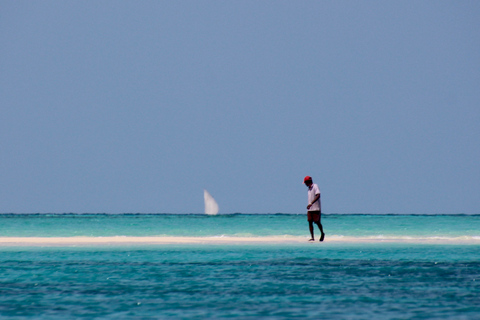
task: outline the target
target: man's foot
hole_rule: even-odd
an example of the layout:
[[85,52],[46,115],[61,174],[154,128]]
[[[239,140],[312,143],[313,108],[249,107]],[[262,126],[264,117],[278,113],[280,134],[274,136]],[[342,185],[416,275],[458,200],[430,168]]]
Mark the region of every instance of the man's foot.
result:
[[323,241],[325,237],[325,233],[322,233],[319,241],[322,242]]
[[312,238],[307,241],[314,241],[314,238]]

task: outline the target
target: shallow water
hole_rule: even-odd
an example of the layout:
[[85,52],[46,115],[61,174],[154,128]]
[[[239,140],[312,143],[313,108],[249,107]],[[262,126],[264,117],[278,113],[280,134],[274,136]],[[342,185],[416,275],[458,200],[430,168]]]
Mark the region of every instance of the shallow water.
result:
[[[88,214],[84,215],[72,214],[45,214],[29,215],[1,214],[0,219],[0,236],[21,237],[48,237],[83,236],[95,237],[104,236],[193,236],[198,237],[227,235],[240,237],[257,236],[308,236],[308,228],[305,214],[239,214],[210,216],[197,214],[122,214],[118,215],[98,214]],[[328,236],[347,237],[452,237],[480,237],[480,215],[360,215],[322,214],[322,223]]]
[[[306,240],[277,243],[228,243],[148,245],[144,243],[114,245],[74,245],[0,246],[0,319],[203,319],[232,318],[293,319],[479,319],[480,271],[479,216],[351,215],[324,215],[323,221],[327,237],[324,243],[309,243],[305,215],[236,215],[220,216],[181,215],[0,215],[0,237],[68,237],[155,236],[194,237],[225,236],[238,238],[283,236],[288,235]],[[424,244],[422,239],[444,237],[444,244]],[[333,237],[346,237],[348,241],[328,241]],[[467,238],[464,245],[453,240],[460,237]],[[396,241],[382,242],[392,236]]]

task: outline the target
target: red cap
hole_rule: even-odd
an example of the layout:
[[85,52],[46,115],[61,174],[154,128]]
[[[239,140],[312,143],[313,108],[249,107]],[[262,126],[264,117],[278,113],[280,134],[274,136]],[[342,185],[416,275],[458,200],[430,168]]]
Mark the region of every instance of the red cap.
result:
[[312,181],[312,178],[310,176],[306,176],[304,179],[304,183],[308,181]]

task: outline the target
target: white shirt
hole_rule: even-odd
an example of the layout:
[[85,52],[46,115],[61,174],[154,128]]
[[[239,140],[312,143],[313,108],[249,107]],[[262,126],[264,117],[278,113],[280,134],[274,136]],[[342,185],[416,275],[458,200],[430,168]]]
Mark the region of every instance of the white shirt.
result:
[[[320,195],[320,190],[317,184],[313,184],[309,187],[308,192],[308,204],[311,204],[315,198],[316,194]],[[321,211],[321,206],[320,197],[316,202],[312,204],[312,205],[308,211]]]

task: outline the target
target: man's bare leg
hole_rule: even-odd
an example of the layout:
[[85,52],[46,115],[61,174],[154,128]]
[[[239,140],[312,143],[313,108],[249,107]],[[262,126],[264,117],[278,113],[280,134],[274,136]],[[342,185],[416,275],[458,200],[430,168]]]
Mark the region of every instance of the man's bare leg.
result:
[[311,236],[311,239],[308,241],[314,241],[314,233],[313,222],[311,221],[309,221],[309,228]]

